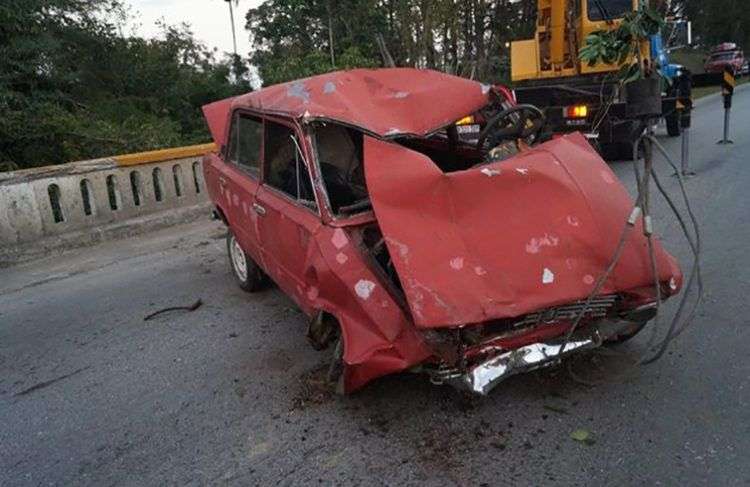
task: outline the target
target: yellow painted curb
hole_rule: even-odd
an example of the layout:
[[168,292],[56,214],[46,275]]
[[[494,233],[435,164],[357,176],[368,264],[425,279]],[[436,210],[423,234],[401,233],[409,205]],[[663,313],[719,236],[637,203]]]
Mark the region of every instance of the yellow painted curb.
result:
[[201,156],[205,154],[216,150],[216,145],[213,143],[204,144],[174,148],[150,151],[116,156],[111,157],[116,161],[118,166],[129,166],[159,162],[190,157]]

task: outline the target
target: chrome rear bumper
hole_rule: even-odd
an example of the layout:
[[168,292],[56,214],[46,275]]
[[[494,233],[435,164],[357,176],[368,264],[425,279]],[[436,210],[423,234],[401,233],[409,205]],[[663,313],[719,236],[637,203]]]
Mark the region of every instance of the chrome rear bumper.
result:
[[513,350],[503,352],[471,366],[463,372],[453,369],[440,369],[433,374],[433,382],[450,384],[458,388],[482,395],[486,395],[502,381],[513,375],[545,367],[556,365],[566,356],[600,347],[608,339],[615,336],[633,326],[632,322],[616,320],[602,320],[595,326],[590,326],[585,330],[578,332],[568,341],[563,350],[563,339],[557,339],[553,341],[530,344]]
[[466,388],[472,392],[483,395],[488,394],[498,383],[515,374],[557,364],[561,358],[570,354],[599,347],[602,342],[598,335],[590,338],[570,340],[562,351],[563,344],[537,343],[525,346],[493,357],[473,367],[466,373],[453,379],[461,382],[454,385]]

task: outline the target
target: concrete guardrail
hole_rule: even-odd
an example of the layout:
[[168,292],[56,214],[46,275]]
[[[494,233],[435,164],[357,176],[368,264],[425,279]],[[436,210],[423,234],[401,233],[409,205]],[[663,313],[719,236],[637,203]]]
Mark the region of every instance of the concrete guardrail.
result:
[[128,235],[189,220],[207,214],[209,205],[203,179],[201,156],[215,148],[214,143],[194,146],[168,149],[10,172],[0,174],[0,264],[20,261],[55,250],[79,246]]

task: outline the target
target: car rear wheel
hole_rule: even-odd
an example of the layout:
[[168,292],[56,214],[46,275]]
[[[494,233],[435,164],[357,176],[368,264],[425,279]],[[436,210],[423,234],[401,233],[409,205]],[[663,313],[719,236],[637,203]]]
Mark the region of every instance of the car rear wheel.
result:
[[344,355],[344,346],[343,337],[339,336],[334,345],[330,363],[329,364],[327,375],[327,379],[332,385],[337,386],[339,385],[343,375],[344,365],[343,359]]
[[235,236],[230,229],[227,234],[227,246],[231,270],[237,281],[240,288],[248,292],[254,292],[260,290],[263,286],[265,279],[264,273],[256,263],[244,252]]

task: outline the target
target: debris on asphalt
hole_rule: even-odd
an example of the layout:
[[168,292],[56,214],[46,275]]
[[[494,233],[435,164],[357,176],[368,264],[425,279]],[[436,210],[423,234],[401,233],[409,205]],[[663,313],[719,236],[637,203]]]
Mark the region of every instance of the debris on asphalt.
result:
[[596,443],[589,430],[583,429],[578,429],[570,433],[571,439],[589,445]]
[[552,405],[545,404],[543,407],[547,410],[557,413],[562,414],[568,414],[568,413],[567,409],[560,407]]
[[328,369],[328,364],[320,364],[320,365],[304,373],[299,379],[299,391],[292,401],[292,405],[290,411],[297,410],[301,410],[311,405],[317,405],[325,403],[334,398],[335,394],[335,390],[327,381],[326,376]]
[[87,366],[65,375],[49,380],[38,383],[24,390],[19,392],[14,395],[16,397],[23,396],[50,386],[60,381],[71,377],[90,368],[90,366]]
[[200,298],[191,305],[187,306],[181,306],[169,307],[158,310],[144,317],[144,321],[147,321],[161,314],[173,311],[183,310],[185,311],[192,312],[196,310],[204,304]]

